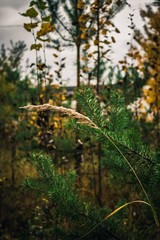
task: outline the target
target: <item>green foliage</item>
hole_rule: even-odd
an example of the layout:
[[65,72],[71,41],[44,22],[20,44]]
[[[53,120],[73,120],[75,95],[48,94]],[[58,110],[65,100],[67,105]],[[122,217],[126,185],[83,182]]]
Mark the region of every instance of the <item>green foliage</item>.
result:
[[[4,45],[1,46],[0,55],[1,72],[0,81],[1,85],[0,94],[0,99],[1,103],[0,110],[0,130],[3,136],[4,136],[5,131],[9,132],[13,125],[15,125],[18,118],[19,114],[17,110],[18,107],[27,102],[28,98],[27,97],[28,94],[26,92],[22,94],[20,87],[24,84],[28,85],[29,81],[27,78],[20,82],[21,78],[21,61],[24,53],[26,49],[26,46],[24,42],[20,42],[20,41],[14,44],[11,40],[11,45],[7,50]],[[27,98],[25,102],[24,100],[25,96]]]
[[[157,211],[159,208],[157,204],[157,196],[153,193],[158,192],[159,184],[159,178],[160,170],[158,160],[155,153],[151,154],[141,140],[141,137],[138,131],[136,130],[133,122],[133,127],[129,127],[131,119],[124,103],[124,99],[121,93],[115,92],[111,93],[110,99],[108,101],[106,106],[102,108],[90,88],[83,87],[77,91],[77,98],[84,115],[70,109],[62,108],[53,108],[53,109],[67,114],[73,118],[69,126],[79,130],[80,133],[86,134],[86,136],[93,136],[95,140],[101,143],[103,154],[103,165],[107,170],[107,179],[110,183],[112,187],[114,187],[118,190],[128,187],[130,189],[126,201],[132,202],[124,204],[125,207],[132,203],[136,202],[137,197],[141,199],[137,201],[148,205],[147,213],[149,217],[147,220],[149,224],[158,224]],[[72,172],[65,176],[60,176],[55,170],[51,159],[43,155],[37,155],[34,159],[34,163],[39,173],[40,178],[33,180],[26,180],[26,185],[45,193],[53,202],[59,214],[69,221],[76,223],[80,226],[83,226],[83,230],[76,233],[75,237],[86,236],[97,236],[98,239],[104,239],[98,237],[99,233],[112,239],[112,234],[107,235],[109,229],[120,236],[119,230],[120,226],[123,233],[123,239],[128,239],[131,233],[126,233],[127,238],[125,236],[125,229],[123,230],[120,222],[117,222],[116,229],[114,229],[115,225],[115,221],[120,221],[114,217],[107,218],[108,212],[105,217],[108,223],[103,222],[104,216],[104,207],[102,211],[97,207],[93,207],[93,203],[88,203],[85,198],[81,197],[75,187],[75,177]],[[44,111],[43,105],[38,105],[39,111]],[[69,228],[73,232],[72,223]],[[122,208],[120,205],[115,213]],[[141,208],[140,212],[144,211]],[[86,122],[86,115],[88,119]]]
[[88,116],[90,116],[90,119],[99,127],[103,127],[105,124],[106,123],[105,118],[103,115],[102,108],[101,109],[100,105],[95,97],[91,88],[87,88],[86,87],[79,89],[76,93],[77,100],[85,113]]
[[[141,96],[141,89],[150,76],[158,79],[159,66],[158,55],[158,39],[159,15],[148,6],[148,12],[140,11],[144,19],[151,17],[149,27],[145,26],[147,40],[138,30],[135,35],[136,41],[143,47],[145,54],[150,61],[141,65],[143,59],[135,49],[127,54],[132,60],[139,59],[139,68],[127,63],[127,58],[120,62],[125,73],[118,69],[117,80],[114,84],[114,66],[105,81],[108,85],[101,86],[102,75],[106,68],[106,62],[110,61],[108,54],[117,39],[112,36],[113,32],[120,33],[111,20],[127,3],[122,0],[97,1],[71,0],[32,0],[26,12],[21,14],[30,22],[24,23],[24,27],[33,37],[34,41],[29,50],[35,50],[36,58],[36,63],[32,63],[32,79],[37,79],[32,86],[29,76],[21,78],[21,62],[26,46],[23,42],[11,43],[10,48],[1,47],[0,62],[1,66],[0,85],[1,83],[0,96],[1,105],[0,109],[1,155],[2,176],[0,180],[0,186],[3,198],[1,206],[5,206],[6,210],[2,210],[2,236],[6,239],[94,239],[102,240],[107,239],[159,239],[158,230],[159,202],[160,169],[159,158],[160,154],[152,151],[153,143],[149,146],[145,145],[141,135],[141,123],[134,121],[126,106]],[[65,58],[59,58],[64,48],[75,44],[77,52],[77,86],[79,86],[82,78],[89,86],[96,79],[96,96],[90,88],[83,87],[76,92],[79,113],[73,110],[62,107],[56,108],[57,105],[67,106],[66,97],[63,91],[63,77],[62,71],[65,66]],[[31,113],[17,112],[20,106],[37,103],[49,105],[52,109],[62,109],[57,113],[50,113],[48,109],[43,113],[44,105],[39,106],[38,112]],[[54,51],[53,53],[55,69],[53,75],[49,73],[46,58],[46,47],[52,40]],[[15,184],[25,175],[31,176],[24,183],[30,189],[28,198]],[[39,203],[34,209],[27,206],[28,199],[32,202],[33,195],[31,189],[37,190],[40,194],[36,202],[42,199],[46,204]],[[32,148],[36,152],[40,150],[45,150],[49,156],[40,153],[33,156],[33,166],[29,164]],[[152,137],[156,132],[151,129],[155,123],[151,123],[146,135],[150,142],[154,141]],[[63,129],[66,118],[63,114],[68,114],[72,118],[68,125],[70,129]],[[134,29],[132,14],[129,14],[131,22],[130,29]],[[159,119],[157,115],[156,127],[159,127]],[[158,5],[159,1],[155,1],[154,5]],[[54,33],[54,39],[49,35]],[[59,86],[52,82],[57,81]],[[62,15],[62,9],[66,13]]]
[[[132,166],[136,171],[141,178],[143,183],[145,184],[148,191],[155,191],[155,188],[148,187],[148,183],[153,181],[152,176],[155,174],[150,172],[154,169],[154,167],[159,165],[158,163],[157,154],[149,149],[142,141],[140,133],[136,127],[134,122],[132,122],[132,126],[130,125],[131,119],[129,113],[126,108],[124,98],[121,93],[115,92],[112,93],[110,99],[107,104],[105,120],[103,115],[102,117],[102,109],[98,105],[96,106],[94,97],[90,89],[79,90],[78,97],[79,102],[81,105],[87,116],[90,116],[90,119],[98,126],[100,131],[96,133],[98,138],[104,146],[104,151],[105,155],[104,162],[105,166],[109,167],[114,173],[110,175],[115,181],[117,178],[117,183],[121,184],[124,180],[125,185],[129,179],[135,183],[132,174],[128,169],[127,165],[121,153],[117,150],[113,144],[114,143],[126,157],[130,162]],[[117,169],[120,172],[117,176]],[[85,100],[88,99],[88,101]],[[150,178],[147,177],[150,176]]]
[[[115,92],[111,93],[111,96],[107,103],[106,109],[102,109],[102,108],[94,96],[93,91],[88,88],[83,88],[77,91],[77,99],[86,116],[88,116],[92,121],[98,128],[98,130],[96,129],[88,128],[88,126],[83,126],[72,121],[70,126],[77,127],[80,131],[84,132],[84,131],[88,134],[92,134],[104,146],[104,153],[105,157],[103,162],[106,167],[108,167],[111,172],[110,176],[116,184],[128,183],[131,182],[136,183],[134,177],[132,173],[129,169],[123,155],[124,154],[138,174],[141,178],[142,182],[145,184],[148,191],[155,191],[155,188],[151,188],[148,183],[153,181],[151,172],[154,168],[154,167],[159,165],[156,158],[156,154],[147,147],[143,142],[140,134],[133,121],[131,127],[131,120],[130,115],[125,105],[124,98],[121,93]],[[117,171],[120,173],[117,176]],[[150,178],[146,177],[150,175]],[[103,113],[104,111],[105,115]]]
[[36,9],[32,7],[30,8],[25,12],[27,13],[22,13],[21,15],[25,17],[36,18],[38,14],[39,13],[35,10]]
[[[86,201],[88,200],[79,196],[78,190],[75,183],[76,177],[74,172],[70,172],[65,176],[60,176],[55,169],[51,158],[43,154],[34,154],[33,157],[33,162],[39,174],[39,179],[26,179],[25,186],[42,192],[51,199],[60,219],[59,225],[63,225],[67,220],[67,229],[68,229],[62,239],[68,239],[83,238],[83,235],[88,232],[87,237],[92,238],[93,236],[99,239],[105,239],[107,236],[110,239],[114,239],[115,230],[112,226],[114,220],[108,221],[106,225],[105,222],[101,222],[105,215],[109,211],[106,209],[102,210],[96,207],[90,202]],[[118,231],[118,226],[116,226],[116,231]],[[94,227],[97,225],[96,232]],[[68,222],[71,220],[72,224]],[[118,223],[116,219],[114,221]],[[66,226],[63,227],[66,228]]]

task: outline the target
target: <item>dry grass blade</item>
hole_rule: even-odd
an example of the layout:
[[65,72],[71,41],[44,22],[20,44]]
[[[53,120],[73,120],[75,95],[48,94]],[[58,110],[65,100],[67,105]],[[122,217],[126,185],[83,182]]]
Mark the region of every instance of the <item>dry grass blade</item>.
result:
[[78,123],[84,124],[93,128],[96,128],[97,130],[97,127],[89,118],[82,114],[72,109],[63,107],[61,106],[56,106],[48,104],[45,104],[41,105],[30,105],[22,107],[19,108],[24,109],[31,111],[54,111],[62,113],[67,115],[70,116],[70,117],[78,120]]
[[134,201],[133,201],[126,203],[123,205],[119,207],[112,212],[103,219],[103,221],[107,220],[109,218],[119,211],[123,208],[134,203],[142,203],[147,205],[150,206],[150,204],[148,202],[140,200],[136,200]]
[[76,240],[78,240],[82,239],[92,232],[92,231],[105,221],[119,211],[125,207],[132,204],[137,203],[142,203],[149,206],[151,205],[145,201],[139,200],[136,200],[126,203],[123,205],[119,207],[112,212],[103,219],[91,229],[91,230],[81,237]]

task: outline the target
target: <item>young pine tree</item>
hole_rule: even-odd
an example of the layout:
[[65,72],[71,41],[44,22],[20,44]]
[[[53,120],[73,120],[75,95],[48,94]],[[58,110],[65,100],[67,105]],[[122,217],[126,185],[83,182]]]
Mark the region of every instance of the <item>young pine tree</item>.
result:
[[110,210],[108,206],[101,207],[94,203],[94,199],[90,201],[85,197],[80,195],[76,182],[76,177],[74,173],[70,172],[65,176],[59,175],[53,164],[53,159],[42,154],[34,155],[34,162],[39,174],[39,178],[35,179],[27,179],[25,182],[26,186],[42,192],[51,199],[53,205],[58,215],[58,222],[52,231],[56,232],[60,239],[127,239],[148,239],[152,238],[159,240],[159,205],[158,201],[159,195],[158,191],[160,182],[160,167],[158,159],[158,154],[153,152],[145,146],[141,140],[141,136],[132,123],[124,103],[124,98],[118,93],[114,91],[111,95],[111,99],[105,110],[101,107],[90,88],[82,88],[77,91],[77,99],[84,114],[75,111],[71,109],[46,104],[37,106],[31,105],[22,108],[32,111],[57,111],[63,114],[67,114],[71,119],[69,126],[74,129],[88,136],[93,136],[96,141],[100,142],[103,150],[103,166],[106,170],[107,177],[106,179],[110,184],[111,188],[115,188],[121,198]]

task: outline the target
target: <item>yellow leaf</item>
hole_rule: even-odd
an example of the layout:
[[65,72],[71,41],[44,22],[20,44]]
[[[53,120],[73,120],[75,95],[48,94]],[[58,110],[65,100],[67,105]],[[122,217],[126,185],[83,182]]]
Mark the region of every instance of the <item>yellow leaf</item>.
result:
[[25,12],[27,13],[22,13],[21,15],[26,17],[35,18],[37,17],[38,13],[36,9],[32,7],[30,8]]
[[31,45],[30,50],[33,50],[34,49],[38,51],[41,47],[42,49],[42,44],[40,43],[38,44],[33,44]]
[[104,23],[104,19],[102,18],[99,23],[101,27]]
[[119,63],[122,64],[126,64],[126,61],[120,60]]
[[47,23],[42,23],[41,28],[37,33],[37,37],[40,37],[45,35],[50,32],[53,32],[55,29],[54,25],[49,22],[45,22]]
[[82,57],[83,62],[84,61],[87,61],[89,59],[86,57]]
[[62,94],[61,100],[64,101],[66,100],[65,96],[63,95]]
[[107,34],[107,30],[105,29],[104,28],[101,32],[102,35],[106,35]]
[[106,25],[110,26],[111,24],[111,22],[109,20],[105,22],[106,24]]
[[80,29],[83,33],[84,32],[86,31],[86,27],[82,26],[81,25]]
[[94,55],[91,53],[87,55],[89,56],[87,57],[92,57]]
[[127,69],[125,65],[122,65],[122,71],[127,72]]
[[90,44],[88,42],[84,47],[85,51],[86,50],[90,48]]
[[116,41],[114,37],[112,36],[111,38],[113,43],[117,42]]
[[120,30],[117,28],[115,28],[115,31],[118,33],[120,33]]
[[85,23],[87,21],[88,17],[88,15],[81,15],[78,20],[79,20],[80,23]]
[[82,39],[86,39],[87,35],[87,33],[85,32],[81,34],[80,38]]
[[37,68],[42,71],[43,69],[44,71],[44,68],[48,67],[43,63],[39,64],[37,64]]
[[49,99],[48,104],[53,105],[54,105],[54,101],[51,99]]
[[94,45],[98,45],[99,43],[100,42],[96,39],[95,41],[94,39]]
[[90,7],[92,8],[90,9],[91,13],[95,13],[95,8],[94,7]]
[[57,58],[58,58],[58,55],[57,54],[53,54],[54,57]]
[[92,32],[96,32],[97,31],[95,27],[91,27],[90,30]]
[[81,70],[85,73],[86,73],[90,70],[86,67],[85,67]]
[[84,4],[83,0],[79,0],[77,6],[78,9],[83,9]]
[[109,44],[111,43],[107,40],[104,40],[104,43],[108,45]]
[[36,23],[24,23],[24,25],[23,25],[26,30],[30,32],[32,29],[37,27],[38,26],[38,22],[34,22]]

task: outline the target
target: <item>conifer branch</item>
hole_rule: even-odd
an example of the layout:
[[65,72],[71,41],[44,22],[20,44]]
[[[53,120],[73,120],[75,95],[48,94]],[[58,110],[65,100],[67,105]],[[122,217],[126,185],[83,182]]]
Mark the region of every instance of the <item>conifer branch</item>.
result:
[[113,139],[115,143],[116,141],[116,145],[117,144],[127,149],[129,149],[127,150],[134,154],[138,156],[136,157],[138,157],[144,160],[145,161],[146,161],[152,164],[152,165],[156,165],[156,163],[154,163],[150,157],[146,156],[145,156],[141,154],[137,151],[131,147],[126,145],[126,144],[123,143],[119,141],[112,138],[112,141]]
[[[24,183],[25,186],[39,191],[39,192],[46,193],[48,197],[54,201],[54,206],[61,211],[61,209],[65,208],[65,213],[68,217],[72,218],[79,219],[80,217],[84,219],[86,223],[91,221],[94,225],[98,226],[104,222],[101,220],[101,216],[98,211],[90,204],[86,205],[85,199],[79,197],[78,192],[74,187],[75,176],[71,173],[65,176],[65,177],[60,175],[56,172],[53,164],[51,159],[45,155],[39,154],[33,154],[33,163],[38,171],[38,172],[41,177],[38,179],[26,179]],[[113,234],[106,226],[107,233],[115,239],[120,240],[115,234]]]
[[[110,136],[104,130],[100,125],[101,125],[101,120],[99,125],[99,121],[98,116],[95,115],[95,111],[92,111],[92,110],[93,106],[98,107],[96,105],[96,103],[90,94],[89,100],[86,100],[86,102],[82,104],[87,104],[89,109],[89,112],[93,115],[92,120],[88,117],[72,109],[63,107],[61,106],[54,106],[49,104],[37,105],[30,105],[22,107],[20,108],[25,109],[31,111],[37,110],[38,111],[49,111],[47,110],[57,111],[61,113],[66,114],[72,118],[78,120],[78,122],[76,123],[83,124],[94,129],[98,130],[99,133],[107,139],[122,157],[129,167],[137,180],[148,202],[148,205],[150,205],[153,215],[156,225],[159,226],[159,221],[157,217],[157,215],[153,207],[149,197],[140,179],[135,170],[127,158],[122,151],[118,146],[115,139]],[[91,100],[93,104],[94,105],[92,106],[90,104]],[[80,93],[84,95],[84,91],[80,92]],[[98,109],[98,113],[100,113],[100,109],[96,108]],[[94,119],[95,121],[97,123],[94,123]],[[84,100],[86,97],[85,95]]]

